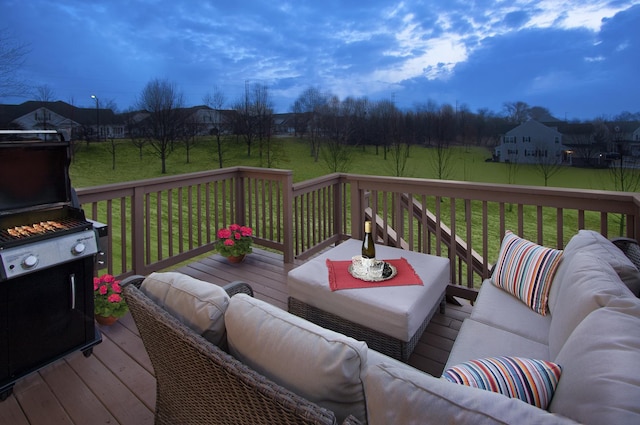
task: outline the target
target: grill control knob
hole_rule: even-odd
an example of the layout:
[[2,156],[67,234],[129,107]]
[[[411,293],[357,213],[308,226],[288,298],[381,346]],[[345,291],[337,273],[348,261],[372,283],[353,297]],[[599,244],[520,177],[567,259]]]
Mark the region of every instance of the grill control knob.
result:
[[73,246],[71,251],[73,255],[78,255],[82,254],[85,250],[86,249],[86,245],[84,243],[80,242]]
[[22,267],[25,269],[30,269],[36,266],[38,262],[38,258],[34,255],[30,254],[25,258],[24,259],[22,263]]

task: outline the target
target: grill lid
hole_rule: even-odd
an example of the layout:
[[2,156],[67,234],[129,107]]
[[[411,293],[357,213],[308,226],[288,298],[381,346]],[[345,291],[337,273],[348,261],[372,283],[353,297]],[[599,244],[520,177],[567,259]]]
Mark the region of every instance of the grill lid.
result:
[[[34,208],[48,208],[55,205],[69,205],[71,201],[71,188],[69,175],[70,153],[70,146],[61,135],[54,131],[47,131],[45,137],[61,137],[59,141],[44,140],[40,139],[33,140],[33,132],[12,132],[11,136],[14,140],[0,142],[0,216]],[[8,131],[2,131],[0,134],[8,135]],[[23,140],[30,135],[31,140]]]

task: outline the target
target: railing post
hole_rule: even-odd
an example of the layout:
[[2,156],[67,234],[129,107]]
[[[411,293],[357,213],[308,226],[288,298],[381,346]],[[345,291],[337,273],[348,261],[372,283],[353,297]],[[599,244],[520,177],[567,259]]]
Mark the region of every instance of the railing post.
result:
[[341,235],[343,231],[344,226],[343,213],[345,205],[343,205],[344,195],[344,185],[341,177],[338,181],[334,186],[333,213],[334,220],[333,231],[333,235]]
[[233,218],[233,222],[243,224],[246,222],[245,194],[245,176],[244,172],[237,172],[235,179],[235,217]]
[[144,233],[145,226],[144,222],[145,218],[144,209],[144,201],[145,191],[143,186],[136,186],[133,191],[133,195],[131,201],[132,216],[131,218],[132,240],[132,264],[134,274],[146,275],[146,269],[144,255],[145,237]]
[[353,238],[361,239],[363,236],[363,232],[364,210],[362,189],[360,187],[359,181],[357,180],[351,182],[350,186],[351,188],[351,215],[352,219],[351,224],[351,234]]
[[282,205],[283,211],[283,261],[286,263],[292,263],[294,259],[293,232],[294,232],[293,204],[293,174],[290,170],[285,176],[282,189],[283,197]]

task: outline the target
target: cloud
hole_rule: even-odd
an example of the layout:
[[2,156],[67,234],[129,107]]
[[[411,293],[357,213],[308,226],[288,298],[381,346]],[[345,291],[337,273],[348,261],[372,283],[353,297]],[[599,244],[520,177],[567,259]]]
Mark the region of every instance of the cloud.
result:
[[[577,98],[576,87],[586,90],[596,81],[599,90],[634,79],[607,81],[607,74],[626,78],[638,64],[640,1],[636,0],[488,0],[480,2],[444,1],[388,1],[348,2],[333,0],[318,2],[267,2],[251,0],[240,2],[175,2],[167,0],[114,0],[106,1],[56,0],[5,1],[6,22],[21,22],[12,29],[33,47],[25,71],[31,81],[52,86],[63,100],[73,97],[89,103],[89,94],[99,91],[102,97],[115,99],[123,108],[129,106],[147,82],[154,78],[167,78],[183,88],[190,103],[199,103],[203,95],[217,84],[231,100],[240,96],[246,80],[271,86],[277,110],[286,110],[303,89],[313,85],[341,96],[393,97],[406,107],[434,96],[440,103],[462,100],[474,107],[499,107],[503,102],[525,97],[542,102],[558,102],[559,94],[566,100]],[[638,89],[626,89],[633,94],[639,97]]]

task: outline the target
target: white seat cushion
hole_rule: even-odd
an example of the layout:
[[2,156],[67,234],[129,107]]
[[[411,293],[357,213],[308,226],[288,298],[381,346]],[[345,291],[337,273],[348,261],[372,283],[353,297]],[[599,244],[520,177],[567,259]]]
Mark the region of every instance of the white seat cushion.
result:
[[461,327],[447,362],[445,369],[470,360],[482,358],[504,356],[525,357],[551,361],[547,344],[528,339],[518,334],[501,329],[470,319],[465,319]]
[[250,367],[277,383],[335,413],[338,422],[342,422],[351,413],[366,424],[366,410],[363,379],[367,360],[367,348],[366,344],[332,331],[325,329],[259,300],[243,294],[233,296],[225,315],[229,350],[232,355]]
[[[512,295],[494,285],[487,279],[483,283],[472,311],[470,318],[477,321],[520,335],[524,337],[544,344],[548,344],[549,330],[552,318],[550,315],[543,316],[537,313]],[[501,314],[496,314],[497,310]]]
[[164,273],[152,273],[141,283],[141,290],[157,304],[166,310],[185,324],[211,342],[217,345],[225,345],[225,333],[224,314],[229,304],[229,297],[223,288],[217,285],[196,279],[181,273],[168,272]]

